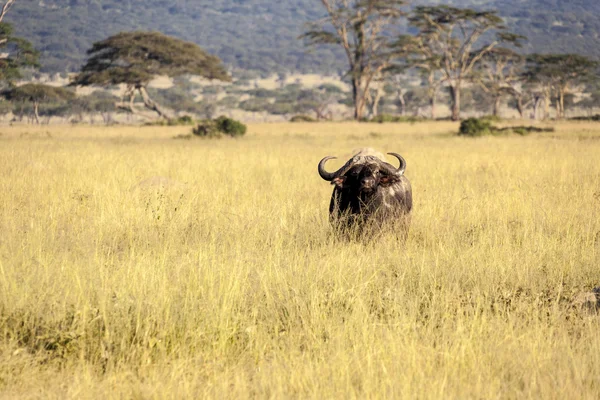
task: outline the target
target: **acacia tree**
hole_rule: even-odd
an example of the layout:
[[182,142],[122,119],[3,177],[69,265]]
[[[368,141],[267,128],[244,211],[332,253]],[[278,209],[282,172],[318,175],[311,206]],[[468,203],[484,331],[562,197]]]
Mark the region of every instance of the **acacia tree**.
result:
[[502,47],[496,47],[483,56],[480,64],[476,70],[476,79],[484,91],[492,97],[493,103],[492,113],[495,117],[499,115],[499,110],[502,99],[508,95],[514,96],[517,110],[522,118],[526,106],[525,99],[525,94],[523,88],[523,73],[526,58],[511,49]]
[[401,7],[406,4],[406,0],[321,0],[327,12],[327,17],[313,23],[301,37],[307,40],[309,45],[315,45],[322,44],[340,46],[345,53],[348,63],[348,75],[351,80],[354,109],[354,118],[358,120],[363,118],[371,84],[389,64],[391,56],[388,47],[390,36],[386,33],[394,23],[405,14]]
[[568,94],[572,94],[576,87],[586,82],[597,75],[598,62],[588,59],[587,57],[575,54],[552,54],[548,55],[534,54],[528,57],[527,68],[524,74],[525,78],[531,83],[536,84],[541,87],[545,104],[545,118],[548,118],[550,104],[553,96],[555,100],[557,118],[560,119],[564,118],[565,112],[565,98]]
[[[437,6],[417,6],[409,18],[411,25],[418,29],[418,35],[421,39],[422,46],[427,49],[427,53],[425,59],[441,67],[444,83],[448,85],[452,103],[452,120],[460,120],[461,91],[465,83],[471,79],[473,70],[483,57],[501,42],[515,42],[518,37],[507,32],[502,19],[498,16],[496,11],[477,11],[466,8],[458,8],[445,5]],[[495,40],[478,47],[483,35],[493,31],[497,32]]]
[[3,92],[3,96],[8,100],[12,102],[16,102],[31,103],[33,107],[33,117],[36,123],[40,124],[40,116],[39,114],[40,104],[55,102],[62,102],[73,99],[75,95],[73,92],[62,87],[55,87],[47,85],[30,83],[20,86],[11,88]]
[[90,123],[94,124],[94,115],[99,114],[106,125],[110,124],[112,120],[112,114],[117,111],[115,104],[118,100],[117,97],[105,91],[96,91],[86,96],[78,97],[70,103],[70,110],[72,114],[76,116],[75,122],[83,122],[85,114],[88,114],[90,119]]
[[209,54],[193,43],[170,37],[158,32],[124,32],[110,37],[94,44],[92,48],[88,50],[89,58],[79,74],[73,80],[71,85],[89,86],[93,85],[107,87],[112,85],[125,84],[127,88],[126,95],[130,101],[118,104],[119,108],[135,114],[134,102],[137,94],[141,95],[145,107],[157,113],[160,117],[169,118],[169,114],[148,95],[147,86],[151,80],[157,76],[164,75],[171,77],[186,75],[197,75],[210,79],[215,79],[230,82],[230,78],[218,57]]
[[39,54],[27,40],[13,36],[13,29],[11,24],[3,22],[5,16],[13,5],[16,0],[10,0],[5,2],[0,10],[0,81],[4,87],[13,85],[14,80],[21,78],[20,68],[29,67],[39,67],[38,62]]
[[[435,45],[429,41],[433,40],[433,36],[423,35],[415,36],[409,35],[400,35],[391,46],[394,57],[393,65],[388,71],[394,73],[398,71],[404,71],[414,67],[420,72],[421,76],[427,87],[427,97],[430,110],[430,115],[431,119],[436,119],[436,105],[440,89],[445,81],[445,77],[442,73],[442,57],[435,53]],[[400,96],[403,90],[399,88],[399,101],[404,104],[403,96]]]

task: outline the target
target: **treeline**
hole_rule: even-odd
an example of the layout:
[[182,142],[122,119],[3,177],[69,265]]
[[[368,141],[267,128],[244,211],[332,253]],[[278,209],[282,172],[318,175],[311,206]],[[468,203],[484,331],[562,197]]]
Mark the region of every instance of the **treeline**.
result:
[[[179,0],[166,3],[158,0],[46,0],[42,2],[18,2],[6,19],[15,25],[17,35],[31,41],[41,52],[42,72],[77,72],[85,62],[85,53],[93,43],[122,31],[139,30],[155,30],[186,40],[195,42],[233,68],[259,71],[266,75],[285,71],[331,73],[344,69],[343,53],[318,48],[308,54],[296,38],[303,32],[306,23],[325,16],[320,0],[288,0],[279,2],[270,0],[247,0],[243,1],[221,0],[210,1]],[[600,2],[593,0],[495,0],[485,2],[486,7],[498,10],[511,31],[529,38],[523,49],[523,53],[575,53],[600,57],[600,48],[597,44],[600,32]],[[474,7],[483,2],[475,0],[459,0],[451,3],[460,7]]]
[[[94,43],[87,51],[88,59],[66,88],[37,84],[15,85],[23,70],[40,68],[39,54],[28,41],[13,35],[12,26],[0,20],[0,48],[4,53],[0,67],[3,97],[7,100],[0,108],[0,113],[12,112],[19,121],[28,118],[39,124],[45,118],[70,116],[72,120],[82,121],[85,115],[99,115],[109,124],[115,111],[139,116],[148,111],[173,122],[182,112],[210,118],[220,110],[235,109],[316,120],[332,119],[340,107],[352,107],[354,120],[395,120],[378,116],[382,113],[392,113],[404,117],[411,111],[415,117],[438,118],[437,107],[442,101],[450,106],[452,120],[459,120],[465,106],[499,116],[501,108],[509,104],[523,117],[549,118],[553,107],[556,119],[564,118],[569,105],[595,106],[598,101],[599,64],[594,60],[578,54],[523,54],[518,50],[528,43],[527,38],[512,31],[495,10],[479,10],[442,5],[409,7],[405,0],[321,0],[327,17],[316,19],[296,41],[310,47],[329,48],[343,56],[345,68],[341,75],[349,87],[349,92],[333,84],[308,88],[287,82],[285,73],[279,73],[280,89],[242,88],[241,82],[250,79],[250,73],[241,74],[236,85],[207,88],[194,88],[190,76],[231,83],[232,77],[222,60],[193,43],[157,32],[136,31],[119,33]],[[167,90],[153,90],[149,83],[159,75],[175,78],[175,86]],[[74,87],[104,88],[121,95],[117,98],[108,92],[76,97]],[[406,25],[411,34],[391,34]],[[5,3],[4,12],[14,4],[13,0]]]
[[[496,10],[478,10],[445,5],[408,7],[405,0],[376,0],[356,1],[322,0],[328,16],[314,22],[303,36],[309,46],[326,45],[343,50],[346,55],[347,74],[351,82],[355,120],[362,120],[367,113],[376,115],[382,87],[376,87],[376,82],[392,82],[399,87],[399,102],[403,102],[401,88],[404,84],[403,77],[409,71],[417,71],[427,91],[431,118],[436,118],[436,107],[439,91],[448,90],[452,120],[460,120],[463,92],[470,85],[480,86],[493,100],[493,114],[498,115],[500,105],[504,97],[511,96],[522,118],[527,105],[533,104],[535,117],[540,103],[544,104],[544,119],[552,102],[555,106],[557,118],[564,118],[567,96],[580,92],[585,84],[599,80],[598,62],[584,56],[575,54],[534,54],[525,56],[517,51],[528,39],[510,30]],[[394,36],[391,32],[406,22],[413,33]]]

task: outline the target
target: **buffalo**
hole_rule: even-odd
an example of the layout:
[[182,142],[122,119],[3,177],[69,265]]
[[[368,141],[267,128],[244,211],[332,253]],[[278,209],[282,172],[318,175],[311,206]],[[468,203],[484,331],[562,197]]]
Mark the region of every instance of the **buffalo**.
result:
[[338,229],[362,232],[367,228],[373,230],[379,230],[384,224],[393,223],[399,223],[405,235],[408,231],[413,202],[411,185],[409,181],[404,175],[407,165],[405,159],[397,153],[388,153],[399,160],[400,164],[398,168],[384,161],[384,156],[369,149],[365,149],[356,154],[335,172],[326,172],[325,165],[328,161],[337,158],[329,156],[322,159],[318,165],[318,171],[322,179],[330,182],[335,186],[331,198],[329,210],[331,224]]

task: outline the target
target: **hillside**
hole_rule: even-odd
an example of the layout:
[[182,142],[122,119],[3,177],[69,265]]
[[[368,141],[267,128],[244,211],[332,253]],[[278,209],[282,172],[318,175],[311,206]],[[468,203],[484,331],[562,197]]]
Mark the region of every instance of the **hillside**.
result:
[[[44,70],[50,72],[76,71],[85,59],[85,52],[93,42],[118,32],[128,30],[156,30],[195,42],[221,58],[231,67],[268,72],[295,71],[306,72],[332,72],[344,69],[344,61],[340,54],[324,49],[308,52],[297,38],[302,33],[305,23],[317,19],[324,14],[319,0],[289,0],[282,2],[267,0],[219,0],[209,1],[177,0],[167,3],[155,0],[46,0],[17,2],[6,20],[14,24],[18,34],[29,39],[42,51]],[[511,27],[530,38],[526,51],[551,52],[578,52],[595,56],[600,56],[600,48],[596,45],[600,32],[600,4],[595,0],[576,0],[567,2],[558,0],[462,0],[451,2],[456,5],[474,5],[487,8],[498,8]]]

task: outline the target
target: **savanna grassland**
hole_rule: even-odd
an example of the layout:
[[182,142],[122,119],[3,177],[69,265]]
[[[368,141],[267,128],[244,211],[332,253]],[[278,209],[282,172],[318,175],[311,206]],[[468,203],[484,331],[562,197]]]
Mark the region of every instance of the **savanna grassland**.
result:
[[[0,398],[407,398],[498,398],[600,398],[600,317],[594,312],[571,305],[576,295],[600,285],[600,123],[558,123],[556,132],[472,139],[453,136],[457,124],[443,122],[414,124],[255,124],[242,140],[173,139],[188,127],[0,127]],[[389,233],[371,242],[336,240],[327,222],[327,210],[331,188],[316,172],[317,162],[326,155],[348,156],[353,149],[365,146],[402,153],[408,161],[407,176],[413,184],[415,203],[412,228],[405,244]],[[341,165],[342,159],[330,162],[329,170]]]

